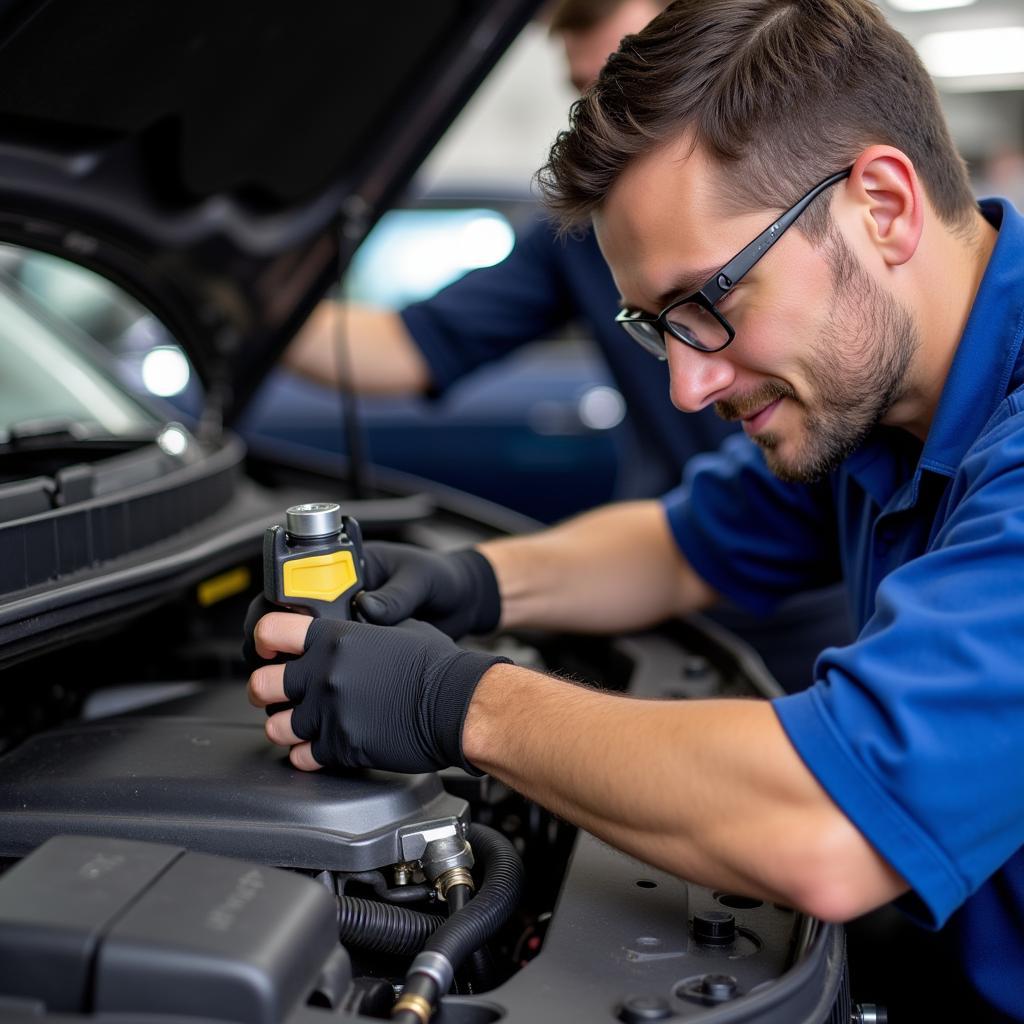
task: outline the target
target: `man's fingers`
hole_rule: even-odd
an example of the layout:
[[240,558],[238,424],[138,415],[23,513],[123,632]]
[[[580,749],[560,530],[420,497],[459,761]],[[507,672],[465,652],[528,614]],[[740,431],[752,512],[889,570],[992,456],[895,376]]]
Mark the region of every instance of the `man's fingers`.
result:
[[266,720],[265,731],[269,740],[277,745],[292,747],[305,741],[293,731],[292,724],[293,709],[288,709],[272,715]]
[[302,742],[292,748],[289,754],[289,759],[295,768],[305,771],[316,771],[323,767],[320,763],[316,761],[311,752],[311,743],[307,742]]
[[303,654],[306,633],[313,619],[308,616],[285,612],[272,612],[263,616],[257,623],[254,629],[254,637],[256,652],[262,659],[271,659],[280,654]]
[[287,701],[284,685],[284,677],[285,665],[267,665],[256,669],[249,678],[247,690],[249,702],[255,706],[261,708],[276,703],[282,703]]

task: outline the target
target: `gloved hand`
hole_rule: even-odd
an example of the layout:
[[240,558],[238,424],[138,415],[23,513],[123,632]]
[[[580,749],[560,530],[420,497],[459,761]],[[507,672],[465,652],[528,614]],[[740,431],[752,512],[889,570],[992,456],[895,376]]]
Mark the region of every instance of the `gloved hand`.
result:
[[488,633],[496,628],[500,619],[501,601],[496,577],[489,561],[477,551],[469,549],[443,554],[408,545],[374,541],[364,546],[366,590],[356,598],[356,608],[368,622],[390,625],[411,617],[427,621],[454,639],[473,633]]
[[371,767],[402,772],[426,772],[453,765],[476,771],[462,756],[461,733],[473,692],[487,668],[509,659],[457,647],[451,639],[427,623],[411,620],[388,627],[279,613],[268,617],[260,627],[260,646],[267,652],[302,653],[285,665],[265,665],[254,672],[249,681],[250,702],[265,707],[287,699],[294,706],[269,718],[266,733],[274,741],[291,747],[308,740],[314,765],[291,758],[301,767],[332,766]]

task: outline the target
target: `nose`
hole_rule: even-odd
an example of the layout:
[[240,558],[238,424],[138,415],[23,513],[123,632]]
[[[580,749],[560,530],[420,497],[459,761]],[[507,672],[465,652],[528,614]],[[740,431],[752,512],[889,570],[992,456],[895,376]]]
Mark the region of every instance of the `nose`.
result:
[[670,394],[673,404],[683,412],[697,412],[713,402],[732,385],[735,379],[735,370],[725,350],[717,353],[708,353],[699,351],[667,335],[665,339],[671,380]]

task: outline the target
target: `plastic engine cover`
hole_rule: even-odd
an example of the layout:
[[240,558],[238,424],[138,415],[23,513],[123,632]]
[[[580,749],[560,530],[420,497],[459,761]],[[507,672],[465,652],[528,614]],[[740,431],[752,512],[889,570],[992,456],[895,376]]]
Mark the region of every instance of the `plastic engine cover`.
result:
[[156,716],[107,719],[39,733],[0,759],[0,857],[22,857],[55,834],[99,835],[175,844],[193,850],[240,857],[272,865],[316,870],[359,871],[385,866],[404,859],[400,848],[401,834],[423,824],[468,820],[467,802],[445,792],[438,775],[404,775],[372,771],[305,773],[292,768],[282,750],[267,743],[260,719],[250,722]]

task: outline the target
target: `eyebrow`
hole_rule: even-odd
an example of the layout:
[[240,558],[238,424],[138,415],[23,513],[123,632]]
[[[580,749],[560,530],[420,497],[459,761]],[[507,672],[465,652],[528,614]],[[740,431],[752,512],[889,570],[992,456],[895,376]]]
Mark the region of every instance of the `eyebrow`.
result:
[[675,280],[670,288],[660,294],[656,299],[659,309],[663,309],[675,299],[691,294],[720,271],[722,265],[717,265],[682,274]]
[[[656,297],[656,307],[658,311],[662,310],[676,299],[694,293],[698,287],[704,284],[720,271],[721,266],[717,265],[685,273],[676,278],[671,287]],[[621,307],[648,312],[640,307],[630,305],[621,294],[618,301]]]

